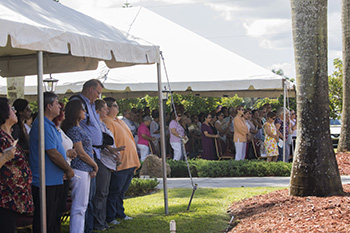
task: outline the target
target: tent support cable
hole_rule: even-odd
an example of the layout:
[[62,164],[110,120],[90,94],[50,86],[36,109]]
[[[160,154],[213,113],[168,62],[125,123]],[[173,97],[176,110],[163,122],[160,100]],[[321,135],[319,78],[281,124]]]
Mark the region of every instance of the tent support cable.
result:
[[[196,184],[194,184],[190,168],[187,157],[187,155],[185,147],[185,138],[181,136],[181,143],[182,151],[184,155],[186,163],[188,170],[191,183],[192,187],[192,192],[189,203],[187,207],[187,210],[189,210],[194,194],[197,189],[198,185]],[[174,111],[175,117],[176,115],[175,119],[178,125],[180,124],[178,120],[177,119],[177,114],[173,96],[169,79],[168,73],[166,68],[165,61],[162,51],[161,50],[160,54],[164,69],[166,78],[167,80],[167,84],[171,99],[171,105]]]

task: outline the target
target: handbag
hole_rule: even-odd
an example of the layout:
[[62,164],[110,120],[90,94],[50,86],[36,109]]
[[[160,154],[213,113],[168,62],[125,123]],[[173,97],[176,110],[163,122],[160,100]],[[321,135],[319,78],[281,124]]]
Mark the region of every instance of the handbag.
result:
[[102,132],[103,136],[103,141],[102,145],[93,145],[93,147],[98,148],[102,148],[102,149],[109,145],[113,145],[114,144],[114,140],[113,137],[112,137],[108,134],[104,132]]

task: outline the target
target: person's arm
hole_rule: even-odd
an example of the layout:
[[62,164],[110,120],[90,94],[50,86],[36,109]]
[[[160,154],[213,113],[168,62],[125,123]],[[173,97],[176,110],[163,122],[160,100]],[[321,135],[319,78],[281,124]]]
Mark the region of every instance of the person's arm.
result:
[[74,172],[73,170],[69,165],[64,158],[57,150],[58,149],[50,149],[45,151],[53,163],[59,167],[63,170],[65,174],[68,179],[72,178],[74,176]]
[[145,134],[141,134],[142,138],[143,138],[148,141],[152,141],[155,140],[155,137],[150,137]]
[[126,146],[121,146],[117,148],[115,148],[109,145],[106,146],[106,147],[110,153],[114,154],[118,154],[119,151],[124,151]]
[[73,144],[75,149],[77,153],[79,158],[84,162],[93,167],[94,173],[95,171],[97,175],[98,170],[98,166],[92,158],[87,154],[83,148],[82,142],[80,141],[77,142]]
[[218,130],[221,135],[224,135],[226,132],[226,130],[223,130],[221,126],[218,122],[215,122],[215,128]]
[[275,127],[276,127],[277,134],[279,137],[279,138],[283,139],[283,135],[280,131],[279,128],[280,130],[281,124],[279,123],[275,123]]
[[[251,125],[255,127],[251,127],[250,130],[251,135],[252,134],[256,134],[258,131],[253,123],[253,121]],[[254,130],[254,128],[255,128],[255,129]]]
[[279,138],[280,137],[276,134],[273,134],[269,127],[268,128],[265,124],[264,127],[265,134],[275,139],[276,139],[276,142]]
[[13,149],[9,150],[5,151],[7,152],[0,153],[0,168],[6,163],[11,160],[15,157],[15,153],[16,149],[15,146]]
[[172,128],[170,129],[172,134],[177,137],[181,138],[180,134],[177,132],[176,128]]
[[204,133],[203,133],[206,137],[211,138],[218,138],[221,136],[217,135],[213,135],[208,133],[208,131],[204,131]]

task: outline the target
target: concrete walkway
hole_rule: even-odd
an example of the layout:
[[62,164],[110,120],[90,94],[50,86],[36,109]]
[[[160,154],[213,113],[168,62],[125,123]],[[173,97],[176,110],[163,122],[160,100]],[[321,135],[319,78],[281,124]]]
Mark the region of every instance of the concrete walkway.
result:
[[[290,177],[240,177],[208,178],[199,178],[195,177],[197,178],[193,178],[193,183],[198,185],[198,188],[212,188],[235,187],[274,187],[279,186],[286,187],[289,185]],[[192,188],[190,178],[167,178],[167,189],[176,188]],[[341,176],[342,182],[344,184],[350,184],[350,176]],[[159,189],[163,189],[163,178],[157,178],[160,182],[158,186]]]

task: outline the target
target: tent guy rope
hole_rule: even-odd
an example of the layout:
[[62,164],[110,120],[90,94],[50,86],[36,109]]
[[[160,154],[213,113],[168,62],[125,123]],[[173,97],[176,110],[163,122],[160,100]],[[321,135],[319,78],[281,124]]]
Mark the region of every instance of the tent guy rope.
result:
[[[187,157],[187,153],[185,148],[185,144],[188,140],[187,137],[182,137],[180,134],[181,139],[181,143],[182,151],[184,155],[190,178],[192,189],[193,190],[191,195],[189,203],[187,207],[187,210],[189,210],[194,194],[197,189],[198,185],[196,184],[194,184],[190,168]],[[170,83],[168,73],[166,68],[165,61],[162,51],[160,51],[160,57],[163,63],[164,70],[167,81],[168,91],[169,89],[171,99],[171,103],[175,116],[177,116],[177,113],[174,101]],[[180,124],[176,117],[175,119],[178,125],[179,124]]]

